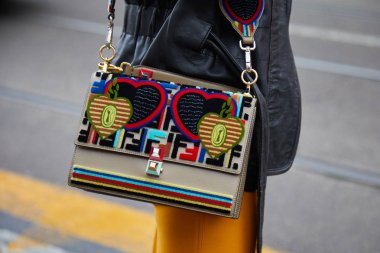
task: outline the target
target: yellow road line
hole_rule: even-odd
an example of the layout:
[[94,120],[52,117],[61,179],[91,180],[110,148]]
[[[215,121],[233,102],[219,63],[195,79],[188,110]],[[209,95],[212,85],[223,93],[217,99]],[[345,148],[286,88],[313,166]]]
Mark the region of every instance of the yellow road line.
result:
[[[155,224],[153,215],[139,211],[136,209],[96,198],[74,191],[68,188],[57,187],[51,184],[33,179],[3,170],[0,170],[0,210],[17,217],[31,221],[43,227],[54,230],[64,235],[72,236],[123,251],[140,253],[151,252],[151,246],[154,235]],[[264,253],[279,253],[279,252],[265,246]]]
[[151,248],[151,242],[154,235],[154,220],[153,216],[121,205],[87,196],[65,188],[60,188],[53,185],[8,172],[0,170],[0,210],[11,214],[18,217],[32,221],[48,228],[58,230],[60,233],[70,235],[124,251],[133,252],[149,252]]

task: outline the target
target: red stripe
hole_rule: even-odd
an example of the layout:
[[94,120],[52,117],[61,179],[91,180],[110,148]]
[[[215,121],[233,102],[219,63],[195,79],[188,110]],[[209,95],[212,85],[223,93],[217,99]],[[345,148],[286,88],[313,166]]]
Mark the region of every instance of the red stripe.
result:
[[131,184],[125,182],[121,182],[113,180],[102,178],[87,175],[79,174],[74,172],[72,177],[76,178],[75,177],[84,179],[94,181],[111,184],[133,189],[160,194],[169,196],[178,197],[185,199],[192,200],[205,203],[226,207],[231,207],[232,205],[231,203],[227,203],[219,201],[207,199],[199,197],[191,196],[175,192],[173,192],[165,190],[156,189],[144,186],[142,186]]
[[91,143],[91,137],[94,130],[92,126],[91,127],[91,123],[90,126],[89,133],[87,137],[87,141],[85,142],[90,143]]
[[[90,110],[96,110],[100,112],[104,110],[105,107],[104,106],[91,104],[90,108],[92,109]],[[126,113],[129,113],[130,111],[130,109],[129,108],[125,108],[122,106],[118,106],[120,105],[116,106],[114,107],[116,107],[118,111]]]
[[114,130],[102,129],[98,130],[104,135],[110,135],[119,129]]
[[242,133],[234,133],[231,131],[229,132],[227,132],[227,134],[230,138],[231,136],[231,139],[236,139],[236,140],[240,138],[241,134]]
[[129,111],[131,110],[120,107],[117,107],[118,112],[122,112],[123,113],[128,114],[131,112]]
[[161,114],[159,119],[158,128],[159,129],[161,129],[162,124],[164,119],[165,111],[165,109]]
[[[234,139],[238,140],[239,139],[241,135],[240,133],[236,134],[230,131],[231,132],[227,132],[228,137],[232,138],[230,139]],[[199,136],[203,136],[201,137],[206,138],[208,137],[207,133],[204,133],[202,132],[205,130],[201,129],[200,130],[202,131],[199,131]],[[211,132],[208,132],[208,134],[212,135],[211,134]]]
[[121,106],[128,105],[128,102],[124,100],[111,100],[100,98],[95,98],[93,101],[93,102],[98,103],[105,105]]
[[92,104],[90,106],[91,109],[98,109],[102,111],[103,111],[104,107],[105,106],[100,105],[96,105]]
[[243,25],[239,23],[239,26],[238,27],[241,32],[244,33],[244,29]]
[[96,144],[95,139],[96,141],[97,134],[94,130],[93,134],[92,143],[95,144]]
[[251,34],[254,32],[254,25],[252,24],[253,25],[249,25],[248,28]]
[[[236,127],[240,127],[242,126],[238,123],[240,122],[235,121],[231,122],[230,120],[226,120],[218,118],[205,118],[205,121],[203,122],[210,123],[224,123],[230,126]],[[209,125],[206,126],[210,127]]]
[[[221,147],[220,145],[220,148],[224,148],[228,147],[224,145],[225,144],[233,144],[231,145],[235,144],[238,139],[235,139],[237,140],[231,141],[229,140],[224,142],[224,143]],[[203,142],[206,146],[207,144],[213,146],[214,146],[211,141],[207,140],[202,140],[202,144]]]

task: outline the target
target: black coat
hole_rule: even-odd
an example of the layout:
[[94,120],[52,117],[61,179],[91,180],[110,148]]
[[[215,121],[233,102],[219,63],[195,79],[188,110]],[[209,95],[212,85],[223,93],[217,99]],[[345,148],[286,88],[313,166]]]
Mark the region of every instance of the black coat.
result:
[[[135,65],[145,65],[189,76],[235,86],[243,87],[239,76],[231,68],[231,62],[220,56],[216,51],[209,47],[208,41],[221,42],[217,44],[228,51],[236,62],[244,67],[244,53],[239,47],[240,37],[220,11],[217,0],[126,0],[127,5],[123,31],[117,50],[116,63],[127,61]],[[266,134],[261,135],[267,146],[265,151],[261,145],[254,145],[250,160],[246,186],[246,190],[253,190],[260,189],[264,195],[266,175],[274,175],[286,172],[292,165],[297,148],[300,130],[301,114],[301,104],[300,89],[290,43],[288,30],[291,6],[291,0],[266,0],[263,16],[260,21],[260,25],[255,35],[257,47],[253,54],[253,67],[259,74],[258,86],[266,100],[265,112],[267,115]],[[264,167],[265,173],[257,180],[257,168],[263,151],[268,161]],[[253,143],[260,143],[260,127],[256,124]],[[264,204],[263,195],[260,206],[262,212]],[[262,223],[262,213],[259,215]]]

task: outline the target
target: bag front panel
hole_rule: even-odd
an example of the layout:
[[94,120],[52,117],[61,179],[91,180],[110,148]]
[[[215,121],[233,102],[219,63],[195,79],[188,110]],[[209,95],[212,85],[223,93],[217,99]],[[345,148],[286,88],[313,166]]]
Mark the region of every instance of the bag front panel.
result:
[[[98,72],[93,77],[91,87],[76,143],[78,145],[94,148],[105,149],[138,156],[149,157],[153,148],[163,148],[163,160],[177,162],[191,165],[195,167],[218,170],[238,175],[242,169],[243,160],[248,156],[246,149],[251,140],[250,132],[253,127],[256,109],[255,105],[256,99],[237,92],[218,91],[194,86],[163,82]],[[114,116],[115,124],[107,128],[104,120],[107,113],[116,113],[106,111],[114,106],[117,112]],[[112,89],[116,89],[117,84],[117,98],[110,96]]]
[[[69,176],[69,184],[78,188],[150,202],[175,206],[234,218],[238,218],[248,163],[249,151],[256,111],[256,99],[242,93],[203,88],[201,80],[198,86],[181,84],[173,82],[160,81],[117,74],[104,73],[99,71],[93,75],[76,142],[77,146]],[[151,75],[153,70],[139,69],[141,76]],[[157,170],[151,169],[152,163],[159,166]]]

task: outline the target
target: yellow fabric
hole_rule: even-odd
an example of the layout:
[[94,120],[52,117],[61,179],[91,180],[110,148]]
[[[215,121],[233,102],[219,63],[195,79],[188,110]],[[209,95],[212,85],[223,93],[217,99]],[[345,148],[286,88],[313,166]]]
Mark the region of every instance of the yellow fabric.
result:
[[153,249],[153,253],[216,253],[254,253],[256,244],[257,204],[257,194],[253,192],[244,192],[241,211],[239,219],[231,219],[187,210],[159,205],[155,205],[155,212],[157,226]]

